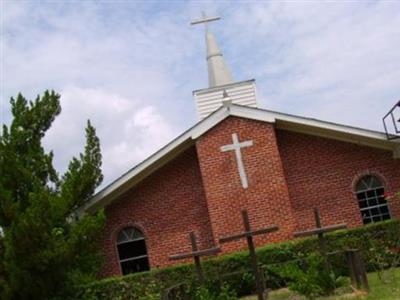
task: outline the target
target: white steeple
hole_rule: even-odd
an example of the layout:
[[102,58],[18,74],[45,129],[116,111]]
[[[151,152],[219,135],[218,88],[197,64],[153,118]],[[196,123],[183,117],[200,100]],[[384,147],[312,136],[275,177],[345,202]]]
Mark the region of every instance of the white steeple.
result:
[[216,40],[214,36],[211,32],[207,30],[206,33],[207,57],[209,86],[209,87],[213,87],[228,84],[233,82],[233,78],[228,68],[225,63],[223,56],[218,47]]
[[220,17],[214,17],[206,18],[204,11],[202,14],[202,19],[191,22],[191,26],[192,25],[203,23],[205,24],[205,36],[207,53],[206,60],[207,58],[209,87],[214,87],[223,85],[233,83],[233,79],[231,74],[225,63],[223,56],[219,48],[215,37],[212,33],[208,28],[208,22],[214,21],[220,19]]
[[214,35],[208,30],[208,22],[219,20],[221,17],[206,17],[203,11],[202,19],[196,20],[190,23],[193,25],[204,23],[205,25],[205,35],[207,54],[206,58],[207,60],[209,88],[198,90],[193,92],[196,101],[199,118],[203,119],[223,105],[228,106],[231,104],[245,105],[246,106],[257,107],[255,84],[254,80],[235,82],[228,68],[225,63],[223,56],[219,48]]

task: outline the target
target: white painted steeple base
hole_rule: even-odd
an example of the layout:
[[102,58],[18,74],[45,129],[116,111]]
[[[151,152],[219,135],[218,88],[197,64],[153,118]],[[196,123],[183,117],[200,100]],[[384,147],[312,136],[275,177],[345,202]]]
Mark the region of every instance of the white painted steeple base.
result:
[[236,82],[224,85],[203,89],[194,91],[193,93],[196,103],[198,115],[200,120],[203,119],[213,112],[219,108],[224,105],[224,90],[229,98],[231,103],[234,104],[258,108],[256,92],[255,80],[249,80],[247,81]]

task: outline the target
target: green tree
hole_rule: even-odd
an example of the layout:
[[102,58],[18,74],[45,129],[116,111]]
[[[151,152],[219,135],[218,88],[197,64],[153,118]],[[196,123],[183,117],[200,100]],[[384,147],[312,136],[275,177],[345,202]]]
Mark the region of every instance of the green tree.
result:
[[101,262],[101,257],[98,251],[97,242],[98,234],[104,226],[104,212],[78,217],[76,212],[93,194],[96,187],[102,182],[100,143],[93,127],[88,120],[86,130],[86,145],[83,153],[71,160],[65,174],[60,177],[53,166],[53,152],[46,153],[41,142],[47,131],[56,117],[61,111],[59,100],[60,96],[53,91],[48,91],[29,102],[20,94],[15,98],[10,99],[13,118],[10,126],[3,125],[0,141],[0,224],[2,231],[0,242],[0,299],[65,299],[72,296],[76,286],[94,278]]

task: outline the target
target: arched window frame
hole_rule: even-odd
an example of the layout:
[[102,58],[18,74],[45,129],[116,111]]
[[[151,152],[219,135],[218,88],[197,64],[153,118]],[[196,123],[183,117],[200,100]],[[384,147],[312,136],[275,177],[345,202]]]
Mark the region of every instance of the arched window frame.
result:
[[[390,207],[388,201],[384,198],[384,194],[387,189],[387,185],[385,180],[382,175],[370,172],[366,172],[357,176],[353,182],[353,188],[354,192],[360,211],[362,220],[364,224],[374,223],[390,219],[392,215],[390,211]],[[371,186],[363,185],[365,186],[364,190],[359,188],[360,184],[368,178],[373,178],[379,182],[379,186]],[[366,206],[363,202],[362,201],[366,202]]]
[[[122,275],[150,270],[149,260],[147,248],[145,235],[143,230],[139,226],[129,224],[129,225],[120,228],[116,232],[114,236],[115,245],[118,262],[119,267]],[[145,254],[137,255],[133,255],[129,257],[125,258],[121,258],[121,246],[131,243],[139,243],[139,242],[143,245],[139,245],[144,249]],[[128,272],[125,266],[128,262],[139,261],[140,259],[145,267],[143,269],[136,271],[130,271]],[[133,230],[136,232],[137,236],[129,238],[128,236],[125,236],[125,240],[121,240],[121,235],[125,233],[129,230]]]

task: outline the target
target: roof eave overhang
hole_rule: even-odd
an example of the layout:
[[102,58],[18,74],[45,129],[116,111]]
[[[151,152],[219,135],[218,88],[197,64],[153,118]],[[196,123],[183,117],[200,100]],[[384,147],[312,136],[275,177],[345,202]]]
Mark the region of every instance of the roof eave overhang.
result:
[[277,112],[259,109],[255,109],[250,107],[244,107],[235,105],[231,108],[230,115],[252,119],[271,123],[275,123],[276,128],[300,133],[332,139],[385,150],[392,151],[394,152],[394,157],[398,158],[395,152],[400,148],[400,140],[388,140],[386,135],[384,133],[375,131],[322,121],[314,119],[301,117]]
[[347,130],[344,128],[338,129],[331,126],[324,127],[316,126],[311,125],[313,124],[301,123],[297,123],[286,120],[276,119],[276,128],[320,137],[332,139],[345,142],[353,143],[358,145],[371,147],[390,151],[394,151],[397,145],[392,141],[387,140],[383,135],[376,134],[371,132],[370,134],[362,134],[353,129]]
[[178,156],[184,151],[195,144],[196,140],[227,117],[232,116],[271,123],[275,123],[276,128],[286,130],[343,141],[385,150],[393,151],[394,158],[400,158],[400,140],[388,140],[384,133],[327,122],[266,110],[237,105],[231,105],[222,107],[182,134],[138,165],[133,168],[92,197],[78,213],[93,212],[100,208],[108,205],[115,199],[139,183],[154,172]]

